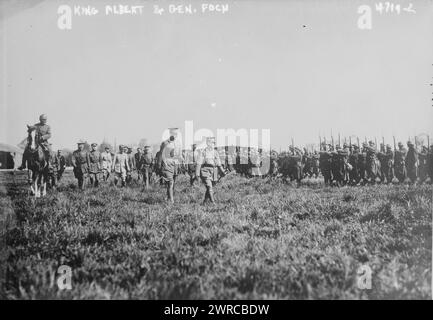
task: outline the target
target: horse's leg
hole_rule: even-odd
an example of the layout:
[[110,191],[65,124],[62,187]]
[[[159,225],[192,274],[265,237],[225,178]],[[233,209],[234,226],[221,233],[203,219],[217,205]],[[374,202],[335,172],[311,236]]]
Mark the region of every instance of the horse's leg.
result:
[[35,194],[35,198],[39,198],[40,196],[40,192],[38,184],[39,182],[39,178],[36,173],[33,181],[34,185]]
[[42,196],[46,196],[46,189],[47,183],[46,179],[47,180],[45,175],[43,173],[41,176],[41,184],[42,192]]

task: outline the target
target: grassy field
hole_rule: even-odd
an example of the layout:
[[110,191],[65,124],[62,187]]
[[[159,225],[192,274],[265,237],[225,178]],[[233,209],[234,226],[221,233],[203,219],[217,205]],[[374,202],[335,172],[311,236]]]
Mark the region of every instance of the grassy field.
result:
[[[2,209],[2,274],[1,297],[11,299],[43,299],[47,298],[78,299],[108,298],[115,299],[316,299],[431,299],[432,253],[432,186],[380,186],[329,188],[314,180],[304,182],[299,188],[276,181],[259,180],[229,176],[216,187],[217,205],[201,205],[204,193],[202,184],[191,188],[183,175],[176,186],[175,205],[165,205],[165,190],[157,185],[147,192],[137,183],[126,189],[117,189],[109,184],[79,192],[70,174],[61,183],[58,190],[37,201],[28,197],[22,184],[2,181],[0,193],[0,205]],[[72,290],[59,290],[56,284],[57,269],[61,264],[72,267]],[[365,263],[372,269],[372,290],[360,290],[357,285],[357,269]]]

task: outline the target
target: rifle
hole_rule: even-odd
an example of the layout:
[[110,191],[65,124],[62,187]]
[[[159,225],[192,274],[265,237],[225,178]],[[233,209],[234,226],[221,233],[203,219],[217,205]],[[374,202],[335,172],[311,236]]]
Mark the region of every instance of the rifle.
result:
[[377,139],[375,136],[375,149],[377,152]]
[[427,149],[430,150],[430,144],[429,139],[429,135],[427,135],[427,141],[428,139],[427,145]]
[[393,136],[394,152],[396,152],[396,145],[395,140],[395,136]]
[[322,148],[321,137],[319,134],[319,149],[321,152]]
[[352,147],[351,136],[349,136],[349,150],[351,154],[352,152]]
[[338,143],[341,148],[341,146],[340,133],[338,133]]
[[292,146],[293,151],[294,149],[294,140],[295,139],[291,138]]
[[358,149],[360,149],[359,137],[357,137],[357,141]]
[[386,148],[385,147],[384,137],[382,135],[382,140],[383,150],[385,153]]

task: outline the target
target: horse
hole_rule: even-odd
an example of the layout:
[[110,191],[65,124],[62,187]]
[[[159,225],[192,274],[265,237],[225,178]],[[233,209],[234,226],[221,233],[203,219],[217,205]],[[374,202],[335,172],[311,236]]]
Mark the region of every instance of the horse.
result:
[[39,139],[36,134],[36,130],[28,130],[28,158],[27,162],[28,172],[29,181],[31,186],[31,190],[35,197],[38,198],[46,195],[46,184],[48,180],[48,161],[47,157],[43,148],[40,144]]

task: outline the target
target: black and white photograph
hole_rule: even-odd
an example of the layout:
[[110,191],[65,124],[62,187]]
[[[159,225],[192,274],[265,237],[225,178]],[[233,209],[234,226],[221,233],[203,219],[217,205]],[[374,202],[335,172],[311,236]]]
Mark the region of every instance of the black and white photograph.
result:
[[276,312],[271,302],[293,300],[432,300],[433,96],[433,0],[351,0],[232,0],[0,0],[0,300],[138,300],[159,302],[156,312],[161,318],[211,318],[215,316],[261,316],[269,320]]

